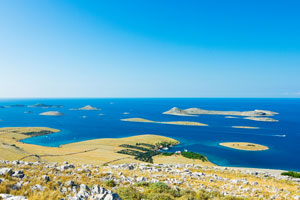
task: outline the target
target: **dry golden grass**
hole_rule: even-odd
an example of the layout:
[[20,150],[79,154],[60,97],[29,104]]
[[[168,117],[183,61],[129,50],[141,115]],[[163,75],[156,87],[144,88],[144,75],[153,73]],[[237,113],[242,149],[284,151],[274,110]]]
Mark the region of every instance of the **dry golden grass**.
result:
[[[65,161],[74,163],[85,164],[123,163],[128,163],[139,162],[141,161],[134,160],[133,156],[116,153],[118,151],[122,149],[119,145],[124,144],[129,144],[134,145],[137,143],[145,143],[154,144],[165,141],[178,143],[178,141],[166,137],[155,135],[142,135],[124,138],[114,139],[97,139],[63,145],[59,147],[48,147],[23,143],[18,141],[31,136],[23,134],[27,132],[36,132],[44,130],[56,132],[60,130],[40,127],[28,127],[24,128],[0,128],[0,139],[2,143],[0,143],[0,160],[17,160],[21,159],[27,161],[35,161],[39,160],[47,162],[63,162]],[[38,155],[39,157],[33,156]]]
[[160,155],[153,157],[153,159],[154,163],[161,164],[192,164],[204,166],[215,166],[214,164],[208,161],[204,162],[198,159],[190,159],[183,157],[184,156],[173,154],[175,155],[170,156],[166,156]]

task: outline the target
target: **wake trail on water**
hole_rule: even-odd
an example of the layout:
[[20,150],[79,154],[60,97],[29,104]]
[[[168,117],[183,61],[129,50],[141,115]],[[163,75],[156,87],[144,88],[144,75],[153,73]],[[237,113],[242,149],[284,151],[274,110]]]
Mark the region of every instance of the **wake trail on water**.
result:
[[250,133],[241,133],[237,132],[221,131],[209,131],[208,133],[207,131],[207,136],[210,133],[215,133],[228,134],[243,135],[248,135],[257,136],[261,136],[276,137],[286,137],[286,135],[284,134],[266,134]]

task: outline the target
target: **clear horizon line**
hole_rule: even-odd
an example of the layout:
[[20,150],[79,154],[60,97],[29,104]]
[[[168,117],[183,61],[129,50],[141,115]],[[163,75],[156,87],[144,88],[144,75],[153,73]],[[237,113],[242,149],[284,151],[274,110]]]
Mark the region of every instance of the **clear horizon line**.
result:
[[274,98],[279,99],[299,99],[300,97],[296,96],[286,97],[234,97],[210,96],[212,97],[209,96],[205,97],[0,97],[0,99],[135,99],[133,98],[142,99],[159,99],[166,98],[173,99],[188,98],[192,99],[199,98],[254,98],[259,99],[257,98],[266,99],[270,99]]

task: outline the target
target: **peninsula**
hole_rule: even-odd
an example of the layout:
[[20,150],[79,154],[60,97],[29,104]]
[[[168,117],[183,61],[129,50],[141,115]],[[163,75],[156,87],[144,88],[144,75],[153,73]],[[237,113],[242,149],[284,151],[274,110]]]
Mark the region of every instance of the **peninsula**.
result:
[[[178,141],[167,137],[155,135],[141,135],[124,138],[112,139],[108,138],[104,139],[96,139],[62,145],[59,147],[49,147],[23,143],[22,140],[31,137],[45,135],[59,132],[59,130],[45,127],[9,127],[5,128],[0,128],[0,160],[16,160],[33,161],[56,162],[72,162],[80,164],[103,164],[108,163],[112,164],[125,163],[140,163],[142,162],[129,155],[125,155],[117,152],[124,150],[124,146],[134,146],[137,144],[152,146],[158,144],[175,144],[179,143]],[[185,158],[181,156],[174,156],[168,157],[167,162],[160,156],[153,157],[155,163],[176,163],[176,157],[184,163],[195,163],[192,159]],[[203,162],[199,159],[196,163],[210,166],[214,165],[209,161]]]
[[240,150],[253,151],[260,151],[266,150],[270,149],[266,146],[258,144],[253,143],[241,142],[226,142],[224,143],[220,143],[219,145],[231,148]]
[[152,123],[164,124],[179,125],[198,126],[209,126],[206,124],[197,122],[183,121],[168,121],[166,122],[154,121],[141,118],[129,118],[127,119],[121,119],[121,121],[137,122]]

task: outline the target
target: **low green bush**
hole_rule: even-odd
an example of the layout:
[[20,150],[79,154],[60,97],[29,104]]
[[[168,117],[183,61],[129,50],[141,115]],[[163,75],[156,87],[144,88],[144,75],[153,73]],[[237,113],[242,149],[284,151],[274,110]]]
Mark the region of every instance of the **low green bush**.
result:
[[109,180],[105,182],[105,185],[109,187],[115,187],[116,185],[116,184],[113,180]]
[[281,175],[288,176],[296,178],[300,178],[300,172],[288,171],[289,172],[285,172],[281,173]]
[[122,198],[120,199],[129,200],[140,200],[144,197],[143,196],[138,190],[131,186],[129,187],[121,187],[116,190],[117,194]]
[[175,154],[172,152],[165,152],[161,154],[164,156],[171,156]]
[[203,161],[203,162],[207,161],[207,158],[201,154],[200,153],[188,152],[183,152],[180,154],[184,157],[192,159],[198,159]]

